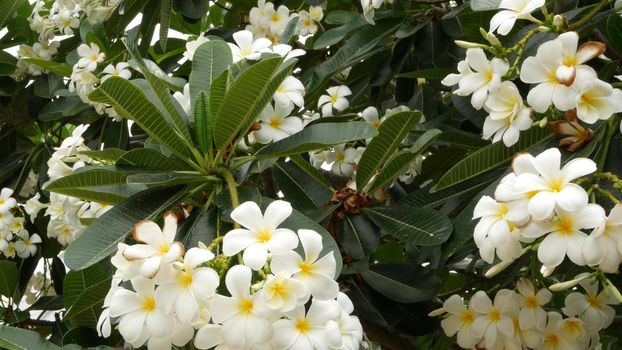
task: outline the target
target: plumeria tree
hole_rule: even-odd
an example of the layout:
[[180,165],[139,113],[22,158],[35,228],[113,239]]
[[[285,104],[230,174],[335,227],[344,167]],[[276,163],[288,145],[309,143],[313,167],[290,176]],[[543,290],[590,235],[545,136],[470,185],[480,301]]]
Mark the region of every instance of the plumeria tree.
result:
[[231,349],[616,349],[622,347],[622,280],[618,275],[622,258],[622,137],[619,114],[622,110],[622,6],[618,1],[516,0],[286,0],[0,0],[0,347],[11,350],[34,349]]

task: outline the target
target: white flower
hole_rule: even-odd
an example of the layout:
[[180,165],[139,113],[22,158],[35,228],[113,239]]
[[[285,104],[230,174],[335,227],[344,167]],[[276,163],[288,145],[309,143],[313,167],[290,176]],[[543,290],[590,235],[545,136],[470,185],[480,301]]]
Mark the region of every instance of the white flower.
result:
[[402,182],[406,184],[411,184],[414,180],[417,175],[421,173],[424,157],[420,155],[417,155],[414,160],[410,162],[408,166],[403,173],[398,176],[398,179]]
[[559,265],[567,254],[571,261],[578,265],[585,265],[586,261],[582,251],[587,235],[579,230],[592,228],[596,227],[604,218],[605,214],[603,208],[595,204],[586,204],[586,206],[573,212],[566,211],[560,208],[556,210],[556,215],[553,219],[539,223],[533,221],[523,229],[523,236],[537,238],[546,235],[538,248],[538,259],[545,265],[549,267],[554,267]]
[[292,274],[294,279],[298,279],[306,285],[314,298],[324,300],[333,299],[338,295],[339,287],[335,280],[336,264],[334,254],[330,252],[320,258],[320,254],[322,250],[322,238],[320,234],[312,230],[299,229],[298,235],[304,251],[305,255],[304,259],[294,251],[290,251],[283,253],[274,255],[270,264],[271,271],[274,273],[285,271]]
[[334,173],[341,176],[351,177],[354,173],[354,166],[358,160],[359,156],[357,150],[351,147],[346,148],[345,144],[333,146],[333,150],[325,155],[325,159],[328,164],[332,163],[331,170]]
[[598,265],[599,268],[605,272],[614,273],[618,271],[619,266],[622,261],[621,249],[622,243],[622,205],[618,204],[611,211],[608,217],[600,223],[587,238],[583,248],[583,254],[588,265],[593,266]]
[[519,323],[520,329],[526,330],[531,329],[543,330],[546,325],[546,311],[541,307],[550,301],[552,297],[552,293],[544,287],[536,292],[532,282],[525,278],[520,278],[516,285],[516,289],[520,292],[520,308]]
[[97,64],[105,59],[105,53],[100,53],[100,49],[97,44],[91,42],[90,47],[85,44],[81,44],[78,48],[77,51],[80,58],[77,63],[77,67],[84,68],[87,70],[92,72],[97,68]]
[[351,89],[344,85],[329,88],[325,91],[329,94],[327,95],[323,95],[319,97],[318,104],[318,108],[321,108],[323,116],[332,116],[333,112],[333,108],[339,111],[345,110],[349,105],[349,103],[346,97],[352,94]]
[[178,264],[182,266],[173,265],[167,270],[163,270],[164,274],[159,280],[160,285],[155,294],[156,299],[163,309],[168,313],[174,310],[178,319],[184,323],[191,323],[195,321],[199,318],[200,308],[200,301],[204,300],[214,295],[215,291],[219,284],[219,276],[213,269],[206,267],[196,267],[214,258],[214,254],[205,249],[197,248],[192,248],[185,253],[183,264]]
[[565,314],[572,317],[578,316],[583,321],[584,325],[588,330],[596,332],[609,326],[613,321],[615,314],[615,310],[609,305],[617,305],[618,303],[612,295],[610,291],[606,289],[598,292],[599,284],[597,280],[593,279],[585,279],[580,284],[585,290],[585,294],[577,292],[570,293],[565,300],[565,307],[562,309]]
[[541,153],[533,159],[533,165],[541,176],[530,173],[524,173],[518,176],[514,183],[514,190],[519,193],[535,193],[529,201],[528,212],[536,220],[544,220],[551,216],[555,208],[560,208],[570,212],[578,210],[587,204],[588,196],[584,189],[571,181],[596,171],[596,164],[588,158],[576,158],[568,162],[560,171],[561,153],[557,148],[551,148]]
[[484,337],[484,340],[486,348],[491,348],[501,336],[512,337],[514,334],[514,325],[512,320],[509,315],[517,311],[519,307],[516,301],[514,292],[504,290],[500,290],[495,297],[494,304],[484,291],[479,291],[472,296],[471,303],[473,310],[481,314],[474,320],[472,325],[473,331],[477,337]]
[[291,311],[295,306],[302,305],[308,300],[309,295],[304,284],[297,280],[291,278],[290,274],[285,272],[280,272],[275,275],[269,275],[266,280],[262,292],[265,298],[266,306],[274,310],[278,310],[282,312]]
[[284,57],[284,61],[287,61],[288,59],[297,57],[302,56],[306,53],[306,51],[301,49],[293,49],[292,46],[285,44],[274,44],[271,49],[272,52],[279,55],[279,56]]
[[[613,89],[611,85],[598,79],[593,79],[584,84],[579,91],[576,97],[576,105],[577,117],[581,120],[589,124],[593,124],[598,120],[607,120],[615,113],[622,112],[622,91],[618,89]],[[579,87],[583,84],[579,83]]]
[[313,300],[309,309],[305,315],[305,308],[302,304],[291,311],[286,313],[287,319],[281,319],[273,323],[274,335],[272,342],[274,348],[281,349],[329,349],[325,329],[328,322],[337,318],[340,312],[339,304],[334,300],[322,301],[324,300]]
[[303,84],[296,78],[292,76],[287,76],[279,86],[273,97],[275,104],[282,106],[290,106],[295,105],[301,108],[304,104],[304,99],[305,89]]
[[460,96],[467,96],[471,94],[471,103],[475,109],[481,109],[488,96],[488,94],[498,88],[501,82],[501,78],[509,69],[509,65],[506,59],[493,58],[490,62],[481,48],[468,49],[466,53],[466,61],[471,69],[464,69],[461,74],[461,78],[458,83],[459,87],[454,93]]
[[226,287],[232,297],[227,297],[217,294],[210,300],[209,306],[212,313],[213,322],[222,324],[222,338],[225,344],[231,349],[249,349],[253,346],[266,343],[272,338],[273,332],[271,322],[266,318],[271,316],[272,311],[263,304],[260,295],[250,295],[252,272],[248,267],[241,265],[235,265],[228,270],[225,280]]
[[308,11],[311,18],[313,20],[317,22],[319,22],[322,20],[323,16],[323,10],[322,6],[310,6]]
[[9,188],[3,188],[0,192],[0,213],[8,213],[10,209],[14,208],[17,204],[16,199],[11,197],[13,194],[13,190]]
[[150,221],[141,221],[134,227],[133,234],[133,238],[137,241],[147,243],[145,244],[137,244],[126,247],[123,252],[123,256],[130,261],[142,260],[140,272],[144,277],[151,278],[155,277],[158,273],[163,265],[173,261],[182,256],[184,252],[184,246],[179,242],[174,241],[175,236],[177,229],[177,218],[174,213],[170,212],[164,216],[164,225],[162,229],[154,222]]
[[82,136],[89,126],[89,124],[81,124],[72,131],[72,135],[64,139],[60,146],[58,148],[54,148],[58,151],[53,154],[54,158],[58,158],[62,157],[75,155],[77,148],[85,148],[83,145],[84,140]]
[[523,82],[537,85],[529,91],[526,102],[536,111],[543,114],[553,102],[556,108],[562,111],[566,111],[575,108],[577,92],[577,88],[573,85],[575,81],[586,82],[596,79],[596,74],[592,68],[583,64],[604,52],[604,44],[596,42],[588,42],[582,45],[577,49],[579,39],[576,32],[567,32],[560,35],[557,39],[549,41],[539,46],[536,55],[525,58],[521,68],[520,78]]
[[274,4],[270,2],[266,3],[266,0],[258,0],[257,7],[253,7],[250,11],[249,16],[249,22],[254,25],[260,25],[268,23],[269,19],[267,17],[267,13],[271,13],[274,9]]
[[257,270],[263,267],[267,260],[268,252],[282,253],[294,248],[299,244],[295,233],[288,229],[277,227],[291,215],[293,207],[287,202],[279,200],[270,203],[263,214],[256,202],[244,202],[232,211],[231,218],[246,229],[233,229],[224,236],[223,243],[223,255],[232,256],[243,250],[243,260],[245,265]]
[[478,315],[472,308],[472,301],[467,309],[462,298],[458,295],[453,295],[443,303],[443,308],[448,314],[441,322],[441,326],[446,335],[450,337],[457,334],[457,344],[464,348],[471,348],[478,342],[478,338],[474,333],[472,327],[474,321]]
[[385,117],[381,118],[379,118],[379,114],[377,108],[373,106],[368,106],[370,107],[365,108],[360,114],[363,119],[367,122],[371,124],[371,126],[377,129],[380,125],[386,118]]
[[192,109],[192,102],[189,88],[189,84],[185,84],[183,89],[183,93],[178,91],[174,92],[173,96],[179,103],[188,116],[191,113]]
[[318,28],[315,22],[308,11],[303,10],[298,13],[299,19],[298,25],[299,35],[302,36],[312,35],[316,33]]
[[[453,86],[459,84],[460,80],[469,74],[473,73],[466,59],[458,62],[457,67],[458,73],[452,73],[447,75],[441,82],[444,86]],[[459,94],[455,92],[459,90],[457,90],[453,93]]]
[[247,30],[244,30],[233,33],[233,38],[236,44],[228,43],[233,55],[233,63],[236,63],[243,59],[251,60],[255,61],[260,59],[262,50],[263,51],[272,45],[271,41],[265,38],[260,38],[253,41],[253,34]]
[[166,313],[156,301],[154,295],[155,281],[139,276],[131,280],[132,286],[135,292],[120,288],[113,294],[109,309],[111,317],[120,317],[119,330],[124,339],[135,347],[139,347],[145,343],[149,337],[166,337],[172,333],[175,323],[174,318]]
[[268,26],[271,32],[277,35],[281,35],[287,26],[290,19],[289,10],[286,6],[282,5],[276,10],[272,7],[266,7],[264,11],[265,11],[265,15],[264,22],[265,20],[264,25]]
[[35,58],[39,58],[45,60],[51,60],[52,56],[56,54],[60,45],[58,41],[49,42],[45,41],[41,41],[33,44],[32,51]]
[[278,104],[273,107],[271,104],[268,104],[259,116],[261,123],[261,129],[254,132],[257,142],[264,144],[271,142],[276,142],[302,130],[303,128],[302,120],[296,116],[288,117],[293,109],[293,105],[284,107]]
[[48,207],[48,204],[41,203],[39,200],[41,196],[40,193],[35,193],[37,194],[33,197],[27,200],[26,204],[24,205],[24,209],[26,212],[30,217],[31,224],[35,222],[34,221],[38,215],[39,211],[43,209]]
[[56,25],[61,32],[66,35],[73,35],[73,29],[80,27],[80,20],[72,15],[71,11],[65,10],[56,15],[54,19]]
[[192,41],[188,41],[186,44],[186,49],[183,54],[184,57],[188,58],[188,60],[192,61],[195,53],[198,48],[204,43],[208,42],[210,40],[206,37],[201,35],[197,37],[197,39]]
[[38,234],[34,234],[29,236],[28,231],[23,230],[17,234],[21,239],[15,243],[15,248],[19,257],[23,259],[36,255],[37,247],[35,244],[41,243],[42,242],[41,238]]
[[340,307],[339,318],[329,320],[326,324],[326,335],[328,343],[331,349],[354,350],[358,350],[360,346],[363,336],[363,329],[358,317],[349,315],[354,311],[354,307],[351,301],[346,294],[340,292],[337,297],[337,301]]
[[502,0],[499,5],[499,9],[504,9],[493,16],[491,20],[489,32],[491,33],[496,30],[500,35],[507,35],[511,30],[514,24],[517,19],[526,19],[535,22],[540,22],[531,15],[534,10],[544,5],[545,0]]
[[531,109],[525,106],[518,90],[512,82],[508,81],[502,83],[496,91],[489,96],[485,103],[484,107],[489,114],[484,123],[483,130],[483,139],[489,139],[492,137],[494,143],[502,139],[504,144],[509,147],[515,144],[519,139],[519,132],[529,129],[532,124],[531,113]]
[[571,336],[562,326],[564,325],[564,321],[559,313],[555,312],[549,312],[548,314],[547,325],[543,333],[543,342],[538,349],[547,350],[578,350],[583,348],[577,341],[577,336]]
[[105,67],[103,71],[106,75],[101,78],[102,83],[112,76],[120,77],[126,79],[130,79],[131,73],[128,68],[129,64],[125,62],[120,62],[115,65],[110,64]]

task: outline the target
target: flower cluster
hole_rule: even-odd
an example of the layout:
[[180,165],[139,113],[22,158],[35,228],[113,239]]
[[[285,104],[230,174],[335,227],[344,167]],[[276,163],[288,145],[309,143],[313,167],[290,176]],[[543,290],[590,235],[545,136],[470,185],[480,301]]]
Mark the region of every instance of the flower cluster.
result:
[[294,17],[299,17],[296,32],[297,35],[304,36],[312,35],[316,33],[318,29],[317,25],[323,17],[323,10],[321,6],[310,6],[308,10],[302,10],[297,13],[292,13],[285,5],[281,5],[276,8],[272,2],[267,2],[264,0],[259,0],[257,7],[253,7],[249,14],[249,23],[245,29],[253,33],[254,38],[267,38],[273,43],[277,43],[280,39],[288,24]]
[[509,349],[593,349],[599,346],[599,331],[607,327],[612,323],[615,313],[611,305],[619,304],[612,296],[612,291],[604,287],[599,293],[599,283],[594,279],[584,279],[581,283],[584,292],[574,291],[566,295],[562,314],[556,311],[547,311],[544,307],[551,303],[552,293],[544,288],[537,291],[528,279],[522,278],[516,283],[516,290],[502,289],[497,292],[493,300],[482,290],[473,294],[467,306],[459,295],[454,295],[445,301],[442,309],[435,313],[444,315],[441,325],[447,337],[457,335],[457,344],[464,348]]
[[16,256],[23,259],[34,256],[37,251],[37,244],[42,242],[41,237],[37,234],[30,234],[25,227],[25,219],[22,214],[22,210],[16,199],[12,197],[13,195],[13,190],[9,188],[3,188],[0,192],[0,253],[8,258],[12,258]]
[[375,10],[380,8],[384,3],[392,4],[394,0],[361,0],[361,8],[362,6],[364,16],[366,21],[371,24],[375,24],[374,20]]
[[[222,349],[357,349],[362,340],[362,328],[357,317],[350,315],[354,308],[347,296],[340,292],[336,280],[336,262],[332,250],[323,254],[322,237],[316,231],[301,229],[296,233],[280,226],[293,212],[289,203],[277,200],[271,203],[263,213],[255,202],[245,202],[232,211],[231,218],[244,228],[235,228],[216,240],[208,247],[201,245],[186,251],[182,243],[174,241],[177,228],[177,216],[171,212],[165,215],[162,230],[155,222],[143,221],[134,226],[133,238],[139,243],[132,245],[120,243],[112,262],[116,270],[98,325],[99,334],[108,337],[111,333],[111,321],[118,322],[118,328],[124,339],[136,348],[146,343],[149,349],[168,349],[172,345],[183,346],[194,338],[194,346],[199,349],[217,348]],[[225,276],[226,294],[221,294],[219,273]],[[222,255],[216,256],[211,252],[222,240]],[[240,264],[229,266],[236,257]],[[300,242],[302,250],[296,250]]]

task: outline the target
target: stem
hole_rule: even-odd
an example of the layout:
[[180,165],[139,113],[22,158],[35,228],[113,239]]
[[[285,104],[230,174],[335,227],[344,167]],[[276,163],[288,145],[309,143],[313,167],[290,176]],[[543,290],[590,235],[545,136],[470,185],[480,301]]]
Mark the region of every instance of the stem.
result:
[[568,31],[573,30],[585,24],[591,20],[601,9],[609,3],[609,0],[602,0],[592,8],[592,10],[585,15],[580,19],[572,24],[568,26]]
[[612,203],[613,205],[617,205],[620,201],[612,194],[610,192],[606,191],[599,187],[595,189],[598,193],[600,195],[604,197],[609,199]]
[[[237,185],[234,178],[233,174],[227,170],[223,169],[221,172],[221,174],[225,180],[231,199],[232,208],[234,209],[239,206],[239,199],[237,189]],[[234,228],[240,228],[240,225],[236,222],[234,222]]]

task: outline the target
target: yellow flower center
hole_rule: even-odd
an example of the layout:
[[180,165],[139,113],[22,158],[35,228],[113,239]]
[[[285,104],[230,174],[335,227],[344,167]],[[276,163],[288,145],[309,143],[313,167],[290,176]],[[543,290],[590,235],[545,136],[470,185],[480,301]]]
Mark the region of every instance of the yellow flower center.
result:
[[192,284],[193,280],[192,274],[188,272],[184,271],[183,271],[178,278],[179,283],[184,287],[188,287]]
[[525,303],[526,307],[533,309],[538,307],[539,305],[538,298],[537,300],[536,296],[525,297]]
[[549,189],[553,192],[559,192],[562,190],[564,183],[562,179],[554,179],[556,180],[551,180],[548,185]]
[[500,320],[501,315],[498,309],[494,308],[493,309],[489,314],[489,317],[492,322],[496,322]]
[[301,269],[301,274],[304,275],[309,275],[313,274],[314,269],[313,264],[305,261],[299,264],[299,268]]
[[601,303],[598,298],[597,295],[590,295],[587,297],[587,301],[590,306],[594,308],[600,308],[601,304]]
[[503,219],[506,214],[507,214],[509,209],[507,204],[503,203],[501,203],[496,213],[495,214],[498,219]]
[[304,333],[308,332],[311,328],[311,326],[309,322],[305,319],[301,319],[303,320],[298,320],[295,325],[296,329],[299,333]]
[[335,95],[331,95],[330,98],[330,99],[333,104],[337,102],[338,98],[339,97]]
[[379,129],[380,123],[381,125],[380,121],[375,121],[371,123],[372,127],[377,129],[378,127]]
[[92,60],[90,61],[96,62],[98,59],[98,55],[96,54],[92,54],[90,58]]
[[0,198],[0,205],[6,204],[4,203],[6,202],[5,199],[1,198]]
[[556,228],[559,233],[565,235],[571,234],[574,230],[574,224],[573,220],[569,217],[562,217],[564,218],[559,218],[558,222],[556,224]]
[[161,246],[160,245],[159,251],[161,254],[165,254],[169,252],[170,248],[170,246],[166,244],[165,244]]
[[532,192],[527,192],[526,195],[527,199],[530,199],[536,195],[539,191],[530,191]]
[[152,297],[146,297],[143,299],[142,308],[143,310],[147,312],[149,312],[155,309],[156,307],[156,302],[154,298]]
[[341,152],[336,155],[336,161],[339,162],[343,162],[345,160],[345,156],[343,152],[342,154]]
[[473,310],[467,309],[461,313],[459,317],[463,324],[468,326],[468,325],[472,324],[475,318],[475,314]]
[[280,20],[280,16],[276,13],[272,15],[271,20],[273,22],[278,23]]
[[264,243],[268,242],[271,238],[271,233],[269,229],[264,229],[259,232],[258,231],[257,239],[259,242]]
[[568,319],[563,323],[563,329],[564,333],[571,335],[578,336],[582,335],[583,331],[583,326],[580,320],[576,320]]
[[270,124],[269,122],[270,127],[275,128],[277,129],[281,127],[282,123],[282,119],[281,119],[277,117],[273,117],[272,119],[271,117]]
[[577,63],[576,56],[572,55],[574,56],[564,56],[563,63],[565,66],[572,67],[577,65]]
[[269,288],[270,291],[275,295],[279,295],[279,296],[283,295],[285,291],[285,287],[283,286],[282,282],[275,282],[275,283],[270,285]]
[[63,19],[63,25],[66,26],[70,26],[71,21],[69,19],[65,19],[64,21]]
[[488,82],[492,81],[494,75],[494,71],[492,69],[488,69],[483,73],[485,73],[486,79],[487,83]]
[[249,299],[243,298],[238,305],[239,312],[247,315],[253,312],[253,301]]
[[551,346],[555,347],[559,344],[560,340],[557,334],[553,333],[550,333],[545,336],[546,343],[550,345]]

